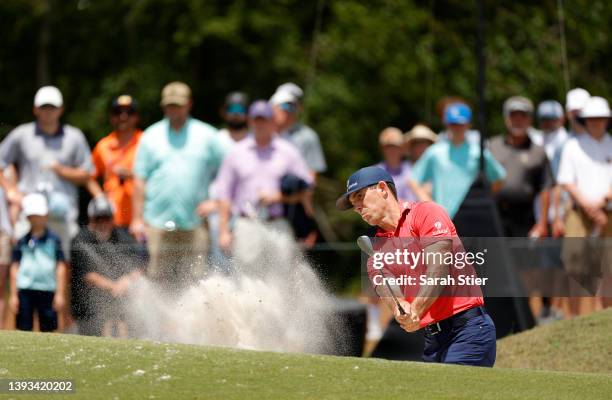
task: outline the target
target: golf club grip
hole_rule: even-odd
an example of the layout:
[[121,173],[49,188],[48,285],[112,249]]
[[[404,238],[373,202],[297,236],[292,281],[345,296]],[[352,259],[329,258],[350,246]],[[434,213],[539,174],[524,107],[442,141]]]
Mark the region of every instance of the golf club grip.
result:
[[406,313],[403,307],[402,307],[397,299],[393,293],[392,289],[389,284],[389,283],[385,281],[385,282],[390,293],[397,306],[400,313],[400,315],[405,315]]

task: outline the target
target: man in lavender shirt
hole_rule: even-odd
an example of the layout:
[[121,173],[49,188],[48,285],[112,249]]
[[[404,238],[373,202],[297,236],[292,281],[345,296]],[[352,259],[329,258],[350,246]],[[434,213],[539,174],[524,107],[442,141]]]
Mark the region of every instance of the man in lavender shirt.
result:
[[307,184],[312,185],[313,181],[307,165],[297,149],[291,144],[277,135],[271,104],[259,99],[249,107],[249,123],[251,134],[235,145],[225,157],[215,182],[216,198],[219,202],[220,218],[220,231],[219,244],[225,251],[229,250],[232,238],[229,226],[230,213],[236,216],[249,217],[257,216],[268,221],[281,218],[283,214],[282,202],[300,200],[285,198],[280,191],[281,178],[287,174],[292,174],[304,180]]
[[377,164],[377,166],[386,170],[393,178],[397,191],[398,199],[406,201],[417,201],[416,196],[411,189],[409,185],[409,180],[411,177],[412,164],[408,161],[402,160],[403,151],[402,146],[404,141],[402,132],[398,128],[392,127],[387,127],[379,134],[379,143],[383,157],[383,161]]

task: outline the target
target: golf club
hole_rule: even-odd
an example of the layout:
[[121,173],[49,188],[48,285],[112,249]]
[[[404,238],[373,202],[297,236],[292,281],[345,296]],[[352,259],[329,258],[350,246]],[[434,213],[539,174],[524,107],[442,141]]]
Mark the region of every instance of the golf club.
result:
[[[374,252],[372,244],[370,238],[367,236],[363,235],[358,237],[356,242],[359,248],[365,253],[369,256],[373,256]],[[400,304],[391,287],[387,281],[383,279],[395,303],[396,304],[401,315],[405,315],[406,313],[404,309]],[[382,275],[382,270],[381,273]]]

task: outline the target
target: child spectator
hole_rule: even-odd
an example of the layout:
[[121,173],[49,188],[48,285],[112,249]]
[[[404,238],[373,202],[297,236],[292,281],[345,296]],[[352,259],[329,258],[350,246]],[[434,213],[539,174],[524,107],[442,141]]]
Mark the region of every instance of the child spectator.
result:
[[11,310],[16,314],[16,325],[19,330],[31,331],[33,327],[33,315],[36,310],[39,317],[40,332],[49,332],[57,329],[57,312],[63,310],[65,303],[66,284],[65,283],[66,267],[64,255],[59,237],[47,228],[48,214],[47,198],[39,193],[33,193],[25,196],[22,205],[23,211],[31,226],[30,231],[18,241],[14,249],[10,273],[11,290],[10,301]]

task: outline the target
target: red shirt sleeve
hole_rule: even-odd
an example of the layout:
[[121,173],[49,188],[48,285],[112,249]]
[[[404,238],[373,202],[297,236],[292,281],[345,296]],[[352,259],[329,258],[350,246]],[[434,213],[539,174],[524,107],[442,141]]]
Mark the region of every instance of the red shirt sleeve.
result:
[[453,223],[444,209],[439,205],[433,202],[421,202],[413,210],[414,214],[413,221],[413,228],[423,247],[436,242],[442,239],[448,239],[452,237],[456,237],[456,230]]

